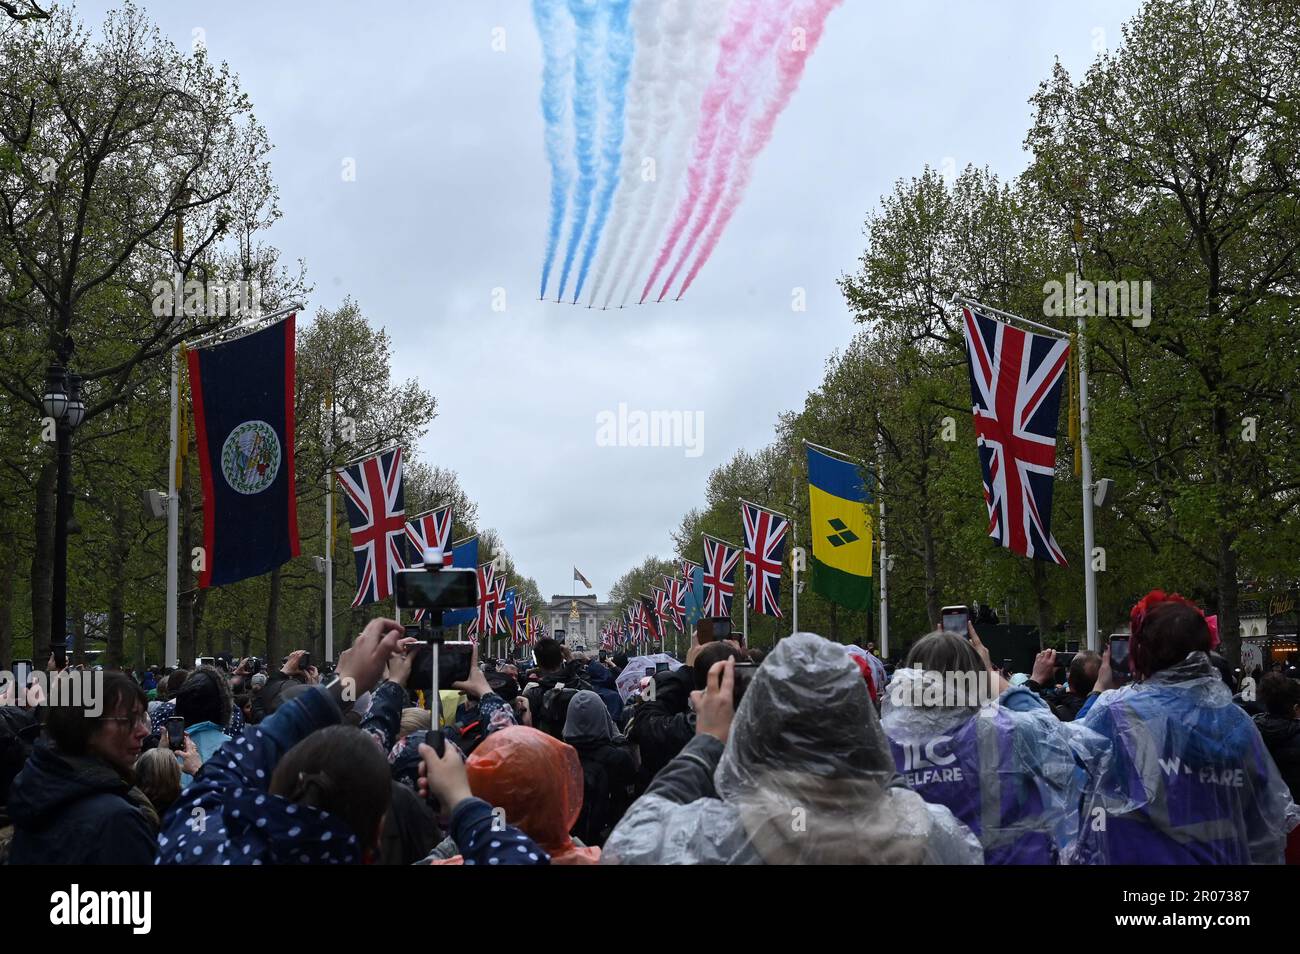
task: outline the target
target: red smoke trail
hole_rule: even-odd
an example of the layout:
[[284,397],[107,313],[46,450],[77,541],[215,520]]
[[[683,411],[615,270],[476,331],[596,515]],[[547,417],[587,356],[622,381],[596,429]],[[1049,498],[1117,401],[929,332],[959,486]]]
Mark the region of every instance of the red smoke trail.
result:
[[758,83],[769,72],[768,52],[779,48],[778,42],[783,30],[791,20],[789,15],[792,0],[774,1],[766,12],[766,18],[751,49],[751,61],[732,90],[726,111],[727,122],[722,131],[713,159],[713,169],[708,188],[687,240],[660,291],[657,301],[662,301],[686,263],[717,208],[743,140],[745,125],[756,96]]
[[790,49],[791,43],[783,46],[778,56],[779,83],[764,112],[751,129],[720,211],[712,226],[695,262],[679,290],[677,297],[682,297],[714,250],[722,233],[743,197],[751,176],[755,159],[770,140],[778,117],[788,104],[801,79],[807,60],[812,54],[823,33],[826,19],[843,0],[809,0],[798,16],[796,23],[806,23],[805,50]]
[[720,51],[713,78],[703,97],[700,119],[696,131],[691,164],[687,173],[687,193],[681,201],[666,239],[640,297],[640,303],[644,302],[686,226],[704,183],[709,157],[719,132],[718,119],[721,110],[728,100],[734,84],[734,79],[761,5],[761,0],[738,0],[730,12],[730,22],[720,41]]

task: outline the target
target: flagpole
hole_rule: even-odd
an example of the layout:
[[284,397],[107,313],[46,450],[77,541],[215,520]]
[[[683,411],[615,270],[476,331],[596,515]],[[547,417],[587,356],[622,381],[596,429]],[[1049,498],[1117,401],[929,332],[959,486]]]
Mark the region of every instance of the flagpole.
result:
[[792,563],[792,635],[799,632],[798,624],[799,567],[796,528],[795,520],[791,518],[790,526],[791,530],[791,550],[793,558]]
[[325,477],[326,498],[325,503],[325,532],[326,536],[325,553],[324,582],[325,622],[325,657],[328,662],[334,662],[332,597],[333,593],[333,527],[332,484],[333,468],[327,470]]
[[888,560],[885,533],[885,503],[882,490],[883,476],[883,459],[879,465],[881,478],[877,484],[877,498],[879,507],[880,575],[880,598],[879,613],[881,648],[881,659],[889,658],[889,637],[887,584]]
[[1085,593],[1085,609],[1088,650],[1096,652],[1099,646],[1096,578],[1093,561],[1095,541],[1094,530],[1092,470],[1088,441],[1089,431],[1089,418],[1085,323],[1084,316],[1080,313],[1077,317],[1079,357],[1078,364],[1080,424],[1080,448],[1082,467],[1082,485]]
[[743,557],[741,561],[746,586],[744,594],[742,594],[742,638],[747,649],[749,647],[747,629],[748,609],[747,588],[748,590],[748,568],[743,566],[744,562]]
[[[178,575],[179,553],[179,503],[177,473],[177,463],[179,455],[179,344],[173,344],[170,353],[170,397],[169,440],[170,446],[167,509],[168,532],[167,548],[164,663],[170,667],[178,667]],[[182,315],[182,286],[181,255],[184,245],[182,213],[178,212],[173,239],[176,262],[173,296],[173,333],[179,331]]]

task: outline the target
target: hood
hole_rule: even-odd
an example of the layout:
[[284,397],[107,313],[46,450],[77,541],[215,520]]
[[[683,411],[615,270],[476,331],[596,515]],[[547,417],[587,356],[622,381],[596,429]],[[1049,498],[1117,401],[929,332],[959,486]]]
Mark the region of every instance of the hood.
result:
[[103,760],[88,756],[69,756],[61,754],[46,740],[42,739],[35,746],[25,766],[13,781],[7,810],[14,821],[26,827],[39,827],[57,818],[70,804],[95,795],[112,794],[128,800],[132,785]]
[[494,732],[480,744],[466,763],[468,778],[473,794],[504,810],[507,821],[523,831],[555,858],[577,850],[568,834],[578,819],[583,802],[584,782],[580,760],[574,747],[531,727],[514,726]]
[[720,797],[737,809],[756,850],[767,863],[909,862],[923,860],[930,823],[923,801],[890,797],[891,790],[901,783],[886,739],[860,671],[842,646],[806,632],[782,639],[758,668],[735,716],[714,781]]
[[[940,735],[951,735],[979,712],[980,705],[942,705],[945,695],[945,674],[941,672],[899,667],[882,696],[881,721],[887,736],[900,744],[919,743]],[[959,687],[964,690],[968,684],[963,674],[955,674],[954,678],[963,681],[950,684],[947,688]],[[1023,689],[1012,689],[1016,692],[1028,692]]]
[[588,665],[588,678],[594,687],[611,690],[615,690],[615,677],[609,668],[597,661],[591,661]]
[[1281,746],[1300,745],[1300,720],[1292,719],[1267,713],[1254,715],[1253,720],[1265,742],[1270,749]]
[[565,742],[575,745],[580,744],[607,743],[622,741],[622,736],[617,732],[607,706],[595,691],[583,690],[575,694],[570,701],[562,734]]
[[1176,664],[1153,674],[1141,683],[1135,685],[1134,690],[1153,689],[1172,687],[1189,691],[1196,704],[1211,707],[1221,707],[1233,704],[1231,692],[1224,682],[1219,670],[1206,652],[1195,651]]

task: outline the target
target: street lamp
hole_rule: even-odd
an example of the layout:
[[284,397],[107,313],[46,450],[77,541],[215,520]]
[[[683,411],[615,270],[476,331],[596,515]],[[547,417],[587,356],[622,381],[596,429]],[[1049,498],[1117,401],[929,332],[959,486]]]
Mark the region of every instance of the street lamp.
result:
[[81,423],[86,412],[80,389],[81,377],[68,371],[60,364],[52,364],[47,371],[42,408],[56,426],[57,479],[56,487],[54,557],[51,602],[50,654],[54,657],[59,668],[63,667],[66,657],[67,589],[67,539],[72,514],[71,455],[72,433]]

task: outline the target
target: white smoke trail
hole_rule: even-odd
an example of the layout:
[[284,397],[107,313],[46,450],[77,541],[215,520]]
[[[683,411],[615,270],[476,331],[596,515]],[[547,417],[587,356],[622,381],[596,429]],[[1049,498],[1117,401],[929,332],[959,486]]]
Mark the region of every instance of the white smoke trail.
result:
[[672,81],[664,67],[664,32],[661,23],[671,23],[675,10],[683,0],[639,0],[633,11],[633,25],[636,42],[635,60],[627,97],[626,124],[618,190],[597,260],[588,303],[590,308],[601,289],[610,265],[623,241],[624,231],[637,193],[651,187],[643,179],[640,166],[649,146],[653,105]]
[[689,149],[699,121],[701,98],[716,65],[719,37],[727,21],[730,2],[683,0],[678,11],[683,19],[665,24],[663,46],[666,56],[664,72],[669,80],[656,103],[653,138],[647,145],[656,158],[656,178],[637,192],[637,200],[622,256],[611,270],[612,282],[606,301],[607,306],[622,286],[620,305],[626,304],[639,279],[643,278],[657,247],[658,239],[674,206],[690,158]]

